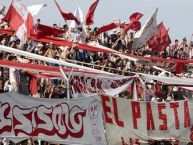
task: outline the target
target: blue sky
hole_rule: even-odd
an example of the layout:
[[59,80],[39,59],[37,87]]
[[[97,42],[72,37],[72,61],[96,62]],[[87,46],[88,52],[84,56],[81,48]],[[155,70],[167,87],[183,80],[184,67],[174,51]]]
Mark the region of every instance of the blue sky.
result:
[[[173,41],[176,38],[180,40],[185,36],[189,41],[193,32],[193,14],[192,10],[193,6],[193,0],[100,0],[100,1],[95,13],[95,26],[100,26],[111,22],[114,18],[119,18],[123,21],[128,21],[129,15],[135,12],[140,12],[144,14],[141,21],[143,25],[148,18],[155,9],[157,7],[159,7],[158,15],[157,19],[159,24],[162,20],[166,26],[166,27],[170,29],[170,35]],[[27,6],[34,4],[46,3],[48,6],[42,10],[38,16],[43,24],[51,25],[54,23],[60,24],[64,24],[64,21],[60,15],[55,5],[53,0],[23,0]],[[69,11],[74,12],[76,4],[80,6],[84,14],[86,13],[90,4],[95,0],[57,0],[60,5],[64,11],[69,12]],[[7,6],[9,6],[11,0],[0,0],[0,4],[4,4]]]

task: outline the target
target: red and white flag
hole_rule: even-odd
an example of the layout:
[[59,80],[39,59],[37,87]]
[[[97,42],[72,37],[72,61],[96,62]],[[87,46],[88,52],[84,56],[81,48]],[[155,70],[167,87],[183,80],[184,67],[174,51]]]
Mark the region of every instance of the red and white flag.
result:
[[148,46],[154,50],[158,51],[162,51],[166,48],[168,47],[171,42],[170,38],[168,34],[168,31],[165,27],[162,21],[158,26],[158,30],[156,34],[148,40],[148,43],[147,41]]
[[100,0],[96,0],[90,7],[87,13],[86,18],[85,25],[89,26],[90,25],[94,24],[94,13],[99,1]]
[[140,30],[135,33],[134,38],[134,42],[132,48],[140,48],[144,45],[145,45],[148,40],[153,36],[154,36],[157,31],[157,21],[156,17],[157,17],[158,8],[157,8],[145,24]]
[[33,18],[31,14],[28,10],[27,8],[22,1],[23,0],[12,0],[12,2],[4,19],[4,20],[8,22],[10,26],[10,28],[16,31],[16,36],[23,42],[25,42],[29,37],[31,32],[33,32],[33,27],[34,23],[33,22]]
[[74,13],[74,16],[80,21],[80,25],[76,24],[76,22],[74,21],[71,22],[70,27],[71,28],[77,28],[79,26],[83,28],[84,28],[84,15],[80,7],[79,7],[77,4],[76,9]]

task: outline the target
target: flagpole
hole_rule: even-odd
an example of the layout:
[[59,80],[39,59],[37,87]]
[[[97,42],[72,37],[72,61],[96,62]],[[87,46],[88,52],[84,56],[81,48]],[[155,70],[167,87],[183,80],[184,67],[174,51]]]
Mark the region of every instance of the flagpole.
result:
[[66,81],[67,95],[67,99],[70,100],[70,86],[68,77],[66,75],[61,67],[60,68],[61,73]]
[[190,42],[191,41],[193,37],[193,32],[190,38]]
[[[144,99],[143,97],[144,100],[142,100],[146,102],[146,85],[144,81],[143,81],[139,75],[140,74],[136,74],[137,78],[138,77],[141,84],[143,88],[143,95]],[[146,81],[146,80],[145,79],[145,81]]]

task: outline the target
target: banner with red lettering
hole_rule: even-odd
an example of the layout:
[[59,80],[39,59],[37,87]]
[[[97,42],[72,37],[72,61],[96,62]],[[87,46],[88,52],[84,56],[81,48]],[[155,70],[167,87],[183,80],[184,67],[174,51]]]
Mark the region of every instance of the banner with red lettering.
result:
[[31,138],[43,140],[57,143],[68,144],[83,144],[87,145],[90,144],[97,145],[106,144],[106,139],[105,139],[103,122],[102,115],[102,109],[101,104],[98,96],[94,96],[86,98],[75,99],[68,101],[63,100],[65,99],[44,99],[36,98],[25,96],[11,92],[13,93],[6,93],[0,94],[0,137],[11,138],[16,138],[14,137],[23,138]]
[[144,102],[132,101],[125,99],[112,97],[102,96],[101,99],[103,105],[103,109],[107,138],[108,143],[111,145],[134,145],[150,144],[156,141],[170,141],[174,143],[172,144],[178,145],[182,145],[186,144],[191,141],[193,141],[193,101],[183,101],[167,103]]
[[75,73],[75,71],[72,75],[68,74],[69,78],[70,85],[72,88],[72,92],[74,96],[74,97],[81,96],[88,96],[94,94],[105,94],[110,96],[114,96],[126,90],[136,77],[129,77],[114,75],[107,75],[97,74],[79,73]]

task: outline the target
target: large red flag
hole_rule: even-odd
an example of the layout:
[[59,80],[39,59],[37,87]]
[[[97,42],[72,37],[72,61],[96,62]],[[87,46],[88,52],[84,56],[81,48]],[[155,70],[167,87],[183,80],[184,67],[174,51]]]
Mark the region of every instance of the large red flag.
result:
[[31,32],[33,32],[33,27],[34,23],[33,22],[33,18],[32,16],[24,4],[21,0],[12,0],[12,2],[5,17],[4,18],[5,21],[9,23],[11,29],[15,30],[16,32],[17,37],[22,41],[26,41],[29,37]]
[[99,1],[100,0],[96,0],[90,7],[87,13],[86,18],[85,25],[90,25],[94,24],[94,13]]
[[165,27],[162,21],[158,26],[158,28],[157,32],[154,36],[149,39],[147,43],[150,48],[152,48],[152,50],[161,51],[163,51],[171,42],[170,38],[168,34],[168,31]]
[[40,24],[39,24],[36,31],[36,35],[38,38],[42,38],[46,36],[51,36],[52,35],[56,37],[64,33],[65,33],[65,31],[60,29],[55,28],[48,26]]
[[98,32],[97,30],[97,35],[104,32],[109,31],[118,27],[119,25],[115,23],[111,23],[109,24],[108,24],[99,28]]
[[73,20],[79,25],[80,25],[80,21],[74,16],[75,15],[70,12],[68,13],[63,12],[56,0],[54,0],[56,5],[57,5],[57,7],[59,10],[65,21],[69,20]]

